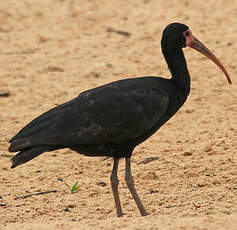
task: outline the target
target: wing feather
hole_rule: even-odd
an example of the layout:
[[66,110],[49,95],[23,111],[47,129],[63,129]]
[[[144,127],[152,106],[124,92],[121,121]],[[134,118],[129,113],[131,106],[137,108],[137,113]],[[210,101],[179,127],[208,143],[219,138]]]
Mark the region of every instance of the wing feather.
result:
[[[141,84],[136,84],[130,78],[130,81],[120,81],[84,92],[74,99],[50,110],[33,120],[26,126],[14,137],[9,141],[12,143],[9,149],[11,151],[19,151],[20,149],[43,144],[52,145],[70,146],[82,144],[115,143],[122,143],[141,136],[152,128],[160,119],[165,113],[169,102],[169,98],[165,90],[158,87],[154,87],[154,83],[150,82],[150,87],[141,88]],[[148,81],[144,81],[144,84],[148,84]]]

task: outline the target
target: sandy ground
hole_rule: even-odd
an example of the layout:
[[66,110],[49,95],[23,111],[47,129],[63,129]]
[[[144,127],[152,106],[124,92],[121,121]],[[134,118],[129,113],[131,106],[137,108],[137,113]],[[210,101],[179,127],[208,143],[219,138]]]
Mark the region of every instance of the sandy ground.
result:
[[[146,0],[142,1],[132,0],[121,1],[91,0],[9,0],[0,2],[0,94],[6,94],[0,97],[0,229],[19,229],[24,230],[53,229],[170,229],[237,229],[237,125],[236,121],[237,103],[237,66],[237,29],[236,25],[237,11],[237,0],[197,1],[182,0],[164,1]],[[230,87],[222,72],[212,63],[204,57],[190,49],[185,50],[192,81],[192,90],[187,102],[175,116],[151,138],[136,148],[132,160],[132,168],[136,186],[145,206],[151,215],[146,217],[141,217],[129,192],[124,181],[124,163],[121,159],[119,172],[120,184],[119,188],[123,210],[126,216],[117,219],[109,180],[112,164],[111,159],[85,157],[66,149],[43,154],[36,159],[15,169],[10,169],[10,158],[13,154],[7,153],[8,141],[19,129],[41,113],[78,95],[81,91],[116,80],[131,77],[150,75],[170,77],[167,67],[160,50],[160,40],[163,28],[173,21],[182,22],[189,25],[196,37],[209,47],[221,60],[228,70],[233,82]],[[71,194],[64,182],[73,185],[77,180],[80,186],[75,194]],[[57,192],[18,198],[25,195],[53,190]],[[140,162],[149,157],[156,157],[157,160],[144,164]],[[115,30],[125,31],[130,34],[118,34]]]

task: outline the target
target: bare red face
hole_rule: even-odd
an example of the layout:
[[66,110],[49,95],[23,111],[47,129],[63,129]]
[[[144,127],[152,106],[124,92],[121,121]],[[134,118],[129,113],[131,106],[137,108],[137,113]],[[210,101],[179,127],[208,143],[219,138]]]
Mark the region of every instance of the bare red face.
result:
[[183,33],[183,34],[186,39],[186,46],[190,46],[190,44],[192,40],[192,33],[190,29],[189,29],[184,32]]
[[196,38],[192,35],[192,33],[190,29],[189,29],[185,31],[184,30],[183,34],[186,39],[186,46],[188,46],[196,50],[204,55],[213,61],[224,73],[227,79],[230,84],[232,83],[230,78],[225,68],[224,67],[213,53],[204,45]]

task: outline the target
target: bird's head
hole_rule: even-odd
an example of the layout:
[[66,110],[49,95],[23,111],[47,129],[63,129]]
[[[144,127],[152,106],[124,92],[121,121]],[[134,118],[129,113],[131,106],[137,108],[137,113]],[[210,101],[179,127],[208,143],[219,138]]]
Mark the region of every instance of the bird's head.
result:
[[180,23],[171,23],[164,29],[161,42],[163,50],[164,48],[166,52],[173,52],[178,49],[186,47],[186,38],[184,35],[185,31],[187,31],[189,30],[188,26],[185,25]]
[[213,61],[224,73],[229,83],[231,84],[231,80],[227,72],[224,67],[213,53],[194,36],[188,26],[185,25],[180,23],[171,23],[164,29],[161,41],[162,49],[162,51],[164,55],[169,54],[167,55],[177,52],[183,48],[188,47],[190,47],[196,50],[204,55]]

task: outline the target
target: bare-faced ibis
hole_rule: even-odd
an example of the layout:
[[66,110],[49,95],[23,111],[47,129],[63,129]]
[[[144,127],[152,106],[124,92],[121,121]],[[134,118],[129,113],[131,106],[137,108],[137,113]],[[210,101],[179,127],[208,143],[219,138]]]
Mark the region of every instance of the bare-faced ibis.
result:
[[200,41],[193,36],[191,31],[186,25],[178,23],[171,23],[164,29],[161,43],[162,51],[170,71],[172,75],[171,79],[150,76],[119,80],[99,87],[82,92],[79,96],[44,113],[29,123],[10,140],[9,152],[18,152],[12,159],[12,168],[29,161],[38,156],[44,152],[52,151],[57,149],[68,148],[82,154],[89,156],[104,156],[113,157],[114,163],[110,179],[118,218],[123,215],[120,202],[118,190],[118,180],[117,175],[119,159],[125,157],[125,180],[132,195],[142,216],[148,215],[135,189],[131,171],[130,161],[132,153],[135,147],[146,140],[152,135],[177,112],[186,100],[190,90],[190,77],[185,58],[182,49],[188,46],[198,51],[206,56],[214,62],[225,74],[229,83],[231,84],[231,80],[225,69],[212,52],[207,49]]

